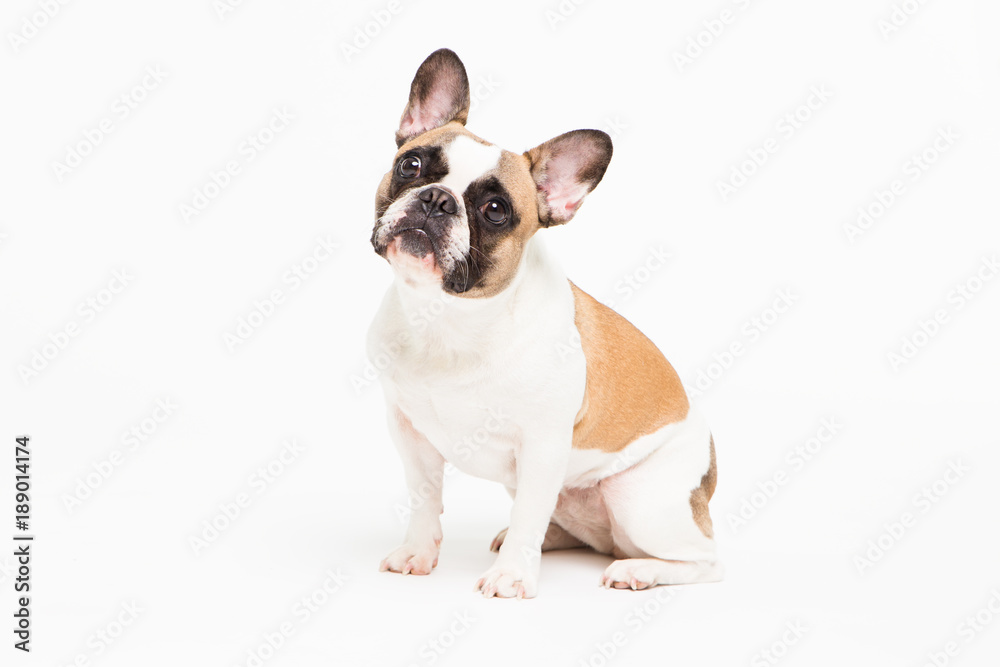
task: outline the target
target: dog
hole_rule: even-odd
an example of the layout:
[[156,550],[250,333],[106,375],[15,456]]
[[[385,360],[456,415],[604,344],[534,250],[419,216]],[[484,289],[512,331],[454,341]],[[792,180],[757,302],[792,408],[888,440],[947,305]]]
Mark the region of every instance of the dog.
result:
[[571,283],[537,240],[536,231],[569,222],[605,173],[612,155],[611,137],[598,130],[573,130],[520,154],[504,150],[466,130],[471,94],[464,64],[454,52],[443,48],[429,55],[415,74],[395,138],[397,150],[378,187],[372,245],[393,269],[394,278],[369,329],[367,345],[368,358],[392,358],[379,376],[387,406],[388,430],[403,462],[412,507],[404,543],[381,562],[380,571],[427,575],[437,565],[441,540],[442,486],[446,461],[467,473],[504,484],[513,498],[509,526],[493,540],[496,562],[474,585],[485,597],[530,598],[537,594],[541,551],[587,546],[615,558],[600,579],[605,588],[642,589],[657,585],[710,582],[722,579],[708,506],[716,485],[715,446],[707,423],[692,410],[678,375],[655,345],[627,321]]

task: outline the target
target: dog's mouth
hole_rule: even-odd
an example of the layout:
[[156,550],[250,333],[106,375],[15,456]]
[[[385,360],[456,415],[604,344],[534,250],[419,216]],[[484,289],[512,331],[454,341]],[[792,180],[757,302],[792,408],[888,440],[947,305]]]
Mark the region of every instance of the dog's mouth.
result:
[[426,215],[429,212],[402,208],[398,211],[388,211],[379,218],[372,236],[372,243],[377,253],[388,261],[399,277],[412,284],[434,284],[452,293],[464,293],[474,284],[467,261],[455,247],[459,243],[453,238],[455,226],[462,223],[455,214],[441,215]]
[[407,228],[394,233],[388,240],[385,250],[385,257],[407,282],[414,284],[422,283],[428,280],[438,284],[443,277],[443,272],[440,264],[437,259],[436,250],[431,238],[424,230],[416,228]]
[[394,247],[397,252],[405,253],[419,259],[423,259],[428,255],[434,255],[435,249],[431,239],[423,229],[413,228],[409,228],[398,231],[390,240],[389,245]]
[[387,258],[391,247],[397,253],[403,253],[420,259],[430,253],[436,253],[437,248],[431,237],[423,228],[415,226],[405,220],[398,223],[401,228],[393,229],[395,224],[391,222],[384,223],[381,227],[377,225],[372,235],[371,242],[377,254]]

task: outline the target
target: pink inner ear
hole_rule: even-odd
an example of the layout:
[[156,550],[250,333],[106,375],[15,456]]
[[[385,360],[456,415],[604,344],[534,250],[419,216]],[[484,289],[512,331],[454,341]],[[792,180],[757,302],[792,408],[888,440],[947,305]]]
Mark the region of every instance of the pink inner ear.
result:
[[414,136],[445,124],[453,115],[452,98],[446,85],[437,85],[429,92],[422,101],[414,100],[400,126],[400,133],[405,136]]
[[552,157],[546,166],[545,178],[540,187],[545,193],[547,202],[552,216],[558,219],[568,219],[573,214],[589,191],[588,186],[577,181],[576,177],[580,167],[570,151],[564,151]]
[[588,192],[586,186],[576,183],[558,182],[549,182],[543,185],[543,190],[546,194],[546,199],[552,215],[558,218],[565,218],[574,213]]
[[414,115],[416,109],[415,108],[409,108],[406,114],[400,123],[399,133],[407,137],[416,133]]
[[415,103],[410,109],[405,118],[401,121],[400,132],[403,136],[415,136],[433,128],[438,126],[427,118],[427,112],[422,110],[419,103]]

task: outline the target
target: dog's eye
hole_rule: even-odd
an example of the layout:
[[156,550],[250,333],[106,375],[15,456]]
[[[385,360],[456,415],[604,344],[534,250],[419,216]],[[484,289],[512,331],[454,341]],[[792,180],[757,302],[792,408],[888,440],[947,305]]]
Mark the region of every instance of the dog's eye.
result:
[[483,206],[483,215],[490,222],[498,225],[503,223],[508,218],[508,210],[507,206],[502,200],[496,199],[491,199]]
[[419,157],[412,155],[402,157],[397,165],[397,172],[402,178],[409,179],[415,178],[420,174],[421,162]]

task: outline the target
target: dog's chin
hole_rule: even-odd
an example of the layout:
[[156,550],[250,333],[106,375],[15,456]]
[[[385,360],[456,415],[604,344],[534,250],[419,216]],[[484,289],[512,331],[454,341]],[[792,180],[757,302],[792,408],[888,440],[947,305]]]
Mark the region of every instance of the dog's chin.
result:
[[443,278],[443,272],[437,260],[431,240],[423,230],[411,229],[399,233],[390,240],[386,247],[386,258],[398,274],[411,286],[441,285]]

